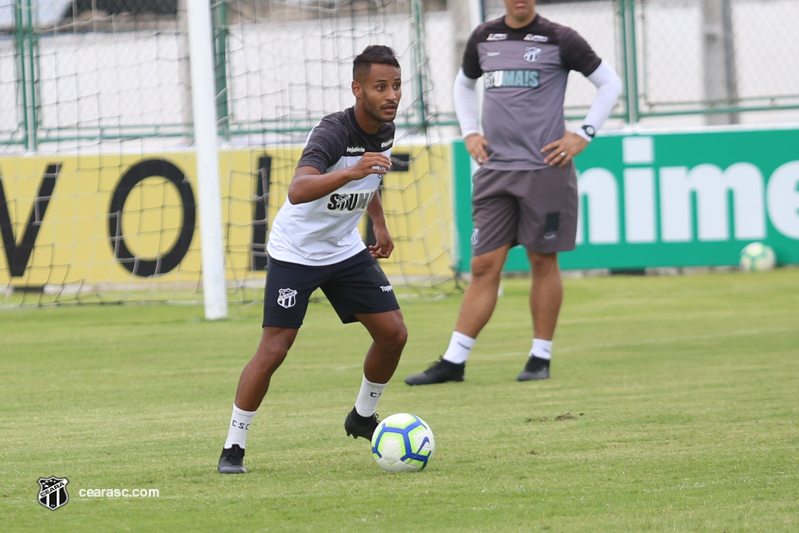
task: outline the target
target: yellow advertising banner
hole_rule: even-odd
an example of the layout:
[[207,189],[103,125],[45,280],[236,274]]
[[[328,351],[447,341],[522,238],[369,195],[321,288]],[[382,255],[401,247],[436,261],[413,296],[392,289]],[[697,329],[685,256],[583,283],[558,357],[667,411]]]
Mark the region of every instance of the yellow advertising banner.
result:
[[[180,284],[198,284],[201,276],[200,231],[195,159],[193,151],[144,154],[42,155],[0,158],[0,284],[15,287],[40,287],[50,285],[125,285],[144,281]],[[393,257],[382,263],[387,275],[428,276],[447,273],[451,265],[452,220],[450,147],[406,146],[396,148],[397,168],[385,177],[382,197],[388,225],[396,246]],[[284,201],[302,146],[220,151],[220,182],[227,276],[230,282],[264,278],[266,240],[271,222]],[[367,221],[363,222],[363,235],[368,240]]]

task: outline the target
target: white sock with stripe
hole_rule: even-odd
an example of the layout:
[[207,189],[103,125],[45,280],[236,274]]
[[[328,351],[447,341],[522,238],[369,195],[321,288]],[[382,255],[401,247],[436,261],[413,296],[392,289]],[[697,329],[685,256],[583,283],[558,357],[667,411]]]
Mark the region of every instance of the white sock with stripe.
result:
[[449,346],[443,357],[444,360],[457,364],[462,364],[466,362],[475,343],[476,339],[470,337],[456,331],[453,332]]
[[535,357],[547,360],[551,360],[552,341],[535,338],[534,337],[532,347],[530,353],[529,352],[530,357]]
[[245,411],[240,409],[234,404],[228,436],[224,446],[225,449],[231,448],[235,443],[243,449],[245,448],[246,439],[249,426],[257,411]]
[[376,412],[378,403],[383,391],[387,384],[372,383],[364,376],[359,394],[355,404],[355,410],[360,416],[367,417],[371,416]]

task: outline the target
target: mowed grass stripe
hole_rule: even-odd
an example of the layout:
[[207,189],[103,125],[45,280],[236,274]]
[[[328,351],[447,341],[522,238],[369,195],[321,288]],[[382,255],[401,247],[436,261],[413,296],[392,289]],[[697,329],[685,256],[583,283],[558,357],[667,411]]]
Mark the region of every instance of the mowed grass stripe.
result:
[[[565,280],[566,298],[555,344],[552,379],[541,383],[516,383],[531,341],[526,279],[506,280],[494,317],[479,339],[462,383],[412,389],[400,381],[443,353],[458,311],[458,295],[437,301],[402,301],[411,338],[397,373],[381,402],[380,413],[413,412],[425,419],[435,432],[437,451],[426,471],[411,475],[388,475],[375,465],[366,441],[346,438],[341,424],[357,393],[368,336],[356,325],[342,326],[326,303],[312,305],[299,337],[254,422],[247,448],[248,476],[220,476],[214,468],[226,432],[236,380],[259,340],[260,306],[233,306],[228,321],[203,322],[201,306],[91,306],[0,311],[0,436],[0,517],[2,530],[223,531],[645,531],[794,531],[799,529],[798,407],[799,343],[799,269],[782,269],[764,274],[717,273],[677,277],[607,277]],[[38,477],[67,476],[71,502],[53,513],[37,503]],[[159,499],[79,498],[80,488],[158,488]]]

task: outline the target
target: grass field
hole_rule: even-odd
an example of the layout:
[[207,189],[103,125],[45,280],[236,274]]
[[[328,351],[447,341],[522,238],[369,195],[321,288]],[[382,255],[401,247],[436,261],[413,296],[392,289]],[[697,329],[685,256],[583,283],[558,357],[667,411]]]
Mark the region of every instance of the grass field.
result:
[[[230,320],[203,322],[201,306],[88,306],[0,311],[0,531],[482,531],[622,532],[631,531],[799,531],[799,268],[760,274],[720,273],[673,277],[607,277],[566,280],[566,297],[554,349],[552,380],[516,383],[530,343],[526,280],[507,280],[497,310],[473,351],[463,383],[411,389],[401,381],[444,352],[461,298],[402,304],[411,337],[395,378],[382,398],[379,413],[414,412],[426,420],[435,431],[437,450],[428,468],[421,473],[390,475],[375,466],[366,441],[346,438],[342,423],[357,394],[368,337],[358,325],[342,326],[327,303],[312,305],[295,347],[278,374],[250,432],[247,447],[248,476],[217,475],[216,462],[225,438],[236,381],[259,341],[260,305],[232,307]],[[38,477],[68,477],[69,504],[53,512],[37,504]],[[80,498],[80,489],[159,489],[158,498]]]

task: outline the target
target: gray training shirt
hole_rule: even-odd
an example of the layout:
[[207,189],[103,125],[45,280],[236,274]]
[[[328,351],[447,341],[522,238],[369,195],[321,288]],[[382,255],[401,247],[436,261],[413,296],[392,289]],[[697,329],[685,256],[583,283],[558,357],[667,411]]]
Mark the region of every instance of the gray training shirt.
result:
[[572,29],[550,21],[538,15],[530,24],[522,28],[512,29],[504,22],[504,16],[484,23],[474,30],[465,48],[462,66],[463,73],[470,79],[484,78],[482,125],[488,144],[489,159],[484,166],[489,169],[506,170],[522,170],[548,167],[543,161],[546,155],[539,152],[543,146],[562,137],[565,132],[563,106],[569,70],[577,70],[587,77],[602,63],[588,43]]

